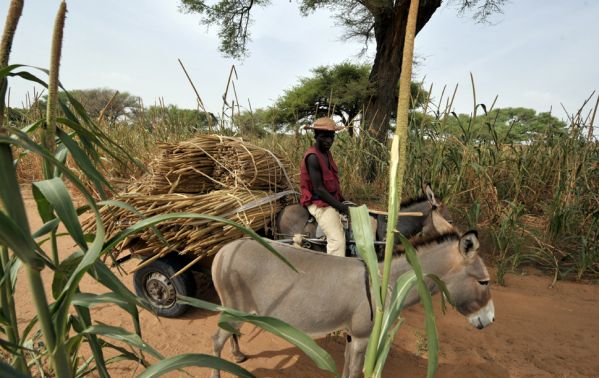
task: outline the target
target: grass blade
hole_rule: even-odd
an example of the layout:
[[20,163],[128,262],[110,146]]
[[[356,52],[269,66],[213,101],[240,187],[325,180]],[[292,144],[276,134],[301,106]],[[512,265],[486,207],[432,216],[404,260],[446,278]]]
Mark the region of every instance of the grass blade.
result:
[[377,354],[377,361],[374,368],[373,375],[378,378],[382,376],[382,372],[391,346],[396,334],[403,323],[403,319],[399,319],[390,331],[389,333],[383,333],[383,343]]
[[103,324],[96,324],[82,331],[85,334],[92,334],[106,337],[121,341],[133,347],[144,351],[156,358],[162,360],[164,358],[159,352],[143,341],[139,335],[131,333],[120,327],[116,327]]
[[129,312],[131,305],[125,300],[121,298],[118,294],[114,293],[95,294],[91,293],[76,293],[72,298],[72,304],[78,306],[89,308],[93,307],[100,304],[105,304],[109,303],[114,304]]
[[56,213],[56,214],[65,226],[73,240],[83,249],[87,249],[87,245],[83,231],[76,211],[69,193],[63,181],[57,177],[52,179],[36,182],[33,184],[45,198]]
[[93,183],[102,198],[106,198],[106,193],[103,186],[110,188],[111,186],[95,167],[87,155],[70,136],[59,128],[57,128],[57,134],[64,145],[69,151],[74,161],[77,165]]
[[428,364],[427,377],[434,377],[438,364],[438,357],[439,345],[435,319],[431,295],[424,279],[419,259],[414,248],[408,240],[402,235],[400,235],[400,239],[405,249],[406,257],[413,269],[417,278],[417,287],[421,302],[425,309],[425,325],[428,342]]
[[4,212],[0,212],[0,244],[5,245],[14,252],[16,256],[30,266],[40,269],[44,266],[43,260],[34,252],[36,249],[36,244],[30,235],[25,235],[19,227]]
[[231,373],[239,377],[248,378],[253,378],[254,376],[248,371],[237,365],[223,359],[208,355],[202,354],[181,354],[163,360],[151,366],[139,375],[138,378],[153,378],[161,376],[171,371],[191,366],[212,368]]
[[4,377],[21,378],[28,378],[28,376],[22,373],[14,368],[8,364],[2,359],[0,359],[0,376]]
[[351,225],[358,251],[367,266],[371,280],[371,286],[375,294],[375,298],[377,307],[382,307],[382,302],[380,285],[380,275],[376,253],[374,249],[374,241],[371,228],[370,217],[367,206],[363,205],[358,207],[350,207]]

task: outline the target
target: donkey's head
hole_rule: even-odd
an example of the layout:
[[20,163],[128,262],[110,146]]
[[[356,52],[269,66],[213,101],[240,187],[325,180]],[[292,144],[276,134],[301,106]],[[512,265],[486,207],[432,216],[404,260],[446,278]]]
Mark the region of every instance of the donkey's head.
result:
[[[397,224],[397,230],[406,237],[411,238],[418,236],[418,239],[427,239],[453,231],[451,218],[447,207],[436,197],[429,184],[423,187],[425,195],[419,198],[409,200],[401,203],[401,212],[421,212],[423,216],[399,216]],[[384,240],[386,229],[386,223],[383,219],[383,223],[379,221],[379,227],[377,230],[377,236],[379,236],[379,240]],[[402,250],[398,235],[395,240],[396,248]]]
[[452,219],[448,209],[440,200],[438,200],[431,188],[430,184],[426,184],[423,188],[430,210],[429,212],[424,212],[425,217],[422,230],[421,232],[422,236],[427,237],[444,234],[453,230]]
[[450,250],[446,257],[438,259],[438,263],[448,264],[439,271],[447,271],[439,276],[445,282],[453,304],[459,312],[466,316],[471,324],[480,329],[485,327],[494,321],[494,306],[489,288],[490,277],[486,267],[479,254],[480,243],[476,231],[468,231],[450,246]]

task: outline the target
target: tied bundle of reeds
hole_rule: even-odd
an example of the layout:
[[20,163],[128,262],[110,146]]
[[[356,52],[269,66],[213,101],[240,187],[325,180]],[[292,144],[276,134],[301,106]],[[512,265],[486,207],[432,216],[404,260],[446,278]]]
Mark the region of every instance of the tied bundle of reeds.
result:
[[[215,191],[202,195],[176,194],[150,195],[139,193],[124,194],[114,199],[125,202],[137,209],[144,218],[167,213],[193,213],[217,216],[232,220],[256,231],[266,229],[282,206],[280,199],[286,194],[234,189]],[[236,228],[222,223],[209,220],[187,219],[174,219],[160,224],[154,229],[149,228],[135,236],[141,240],[140,247],[135,249],[135,253],[141,255],[155,255],[162,256],[172,251],[176,251],[180,254],[194,254],[198,259],[214,254],[226,243],[242,237],[243,233]],[[123,229],[140,221],[142,217],[120,207],[105,206],[101,210],[102,220],[106,226],[107,235],[113,236]],[[86,229],[94,228],[90,218],[85,225]],[[127,240],[121,246],[126,245]]]
[[224,186],[214,179],[214,169],[220,159],[218,156],[222,143],[233,138],[214,135],[205,135],[174,144],[163,143],[159,145],[161,153],[150,165],[151,174],[143,179],[138,188],[140,192],[152,194],[185,193],[206,193]]
[[243,141],[240,139],[233,139],[223,142],[218,156],[220,164],[216,165],[214,169],[214,177],[226,187],[241,187],[256,190],[264,190],[277,191],[291,189],[292,185],[286,169],[289,165],[285,160],[277,156],[268,150]]
[[264,190],[277,191],[290,189],[292,185],[286,171],[289,164],[269,151],[246,142],[238,138],[215,135],[204,135],[174,144],[159,144],[160,154],[151,164],[150,169],[151,173],[129,187],[127,191],[152,194],[189,193],[200,194],[207,193],[214,190],[239,187],[252,190]]

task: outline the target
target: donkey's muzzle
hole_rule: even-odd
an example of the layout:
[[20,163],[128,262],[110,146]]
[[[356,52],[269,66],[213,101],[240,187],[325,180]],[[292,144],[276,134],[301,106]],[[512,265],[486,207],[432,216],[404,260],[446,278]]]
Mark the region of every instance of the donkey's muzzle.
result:
[[491,299],[487,304],[475,313],[468,315],[468,322],[478,329],[482,329],[489,325],[493,322],[495,317],[494,310],[494,305]]

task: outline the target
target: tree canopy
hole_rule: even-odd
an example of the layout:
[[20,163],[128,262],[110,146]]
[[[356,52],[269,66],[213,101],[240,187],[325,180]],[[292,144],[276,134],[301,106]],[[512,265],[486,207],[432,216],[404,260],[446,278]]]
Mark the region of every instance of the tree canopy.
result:
[[[337,116],[345,126],[354,125],[357,119],[362,117],[369,100],[372,95],[372,89],[369,82],[369,66],[364,64],[357,64],[349,62],[345,62],[340,64],[331,66],[321,66],[312,70],[312,75],[300,79],[298,84],[287,90],[270,109],[271,119],[275,124],[284,125],[296,124],[303,120],[307,122],[321,116]],[[428,94],[418,83],[412,83],[412,96],[413,102],[412,107],[416,107],[424,102]],[[394,95],[397,100],[398,92],[398,87]]]
[[363,106],[371,94],[368,82],[368,66],[349,63],[343,63],[335,66],[321,66],[313,69],[310,77],[301,78],[299,84],[285,91],[284,95],[279,98],[273,106],[275,120],[282,123],[297,123],[300,119],[311,118],[316,118],[320,116],[334,115],[339,117],[347,127],[362,110]]
[[[347,38],[358,38],[368,46],[369,41],[374,41],[376,46],[375,58],[369,74],[369,87],[372,91],[363,119],[372,135],[382,142],[387,139],[392,114],[396,106],[395,93],[401,70],[402,56],[408,13],[409,1],[373,0],[298,0],[299,8],[304,16],[322,8],[330,9],[335,15],[334,20],[343,27]],[[270,5],[270,0],[219,0],[210,5],[204,0],[181,0],[181,11],[200,14],[201,22],[207,25],[217,25],[221,41],[220,50],[225,54],[232,57],[241,57],[247,54],[250,37],[251,13],[254,8]],[[471,11],[476,20],[485,20],[492,12],[499,12],[506,0],[453,0],[460,13]],[[441,5],[442,0],[420,0],[416,30],[417,34],[421,30]]]

